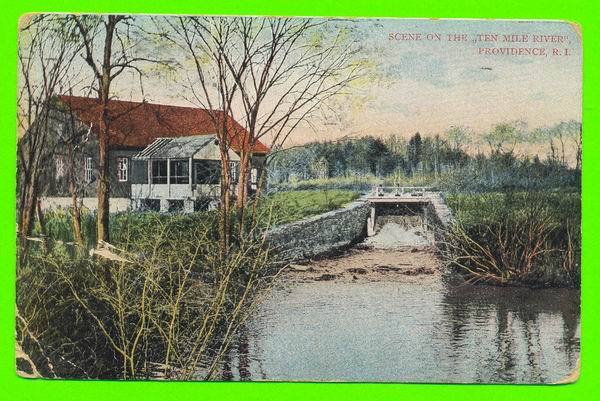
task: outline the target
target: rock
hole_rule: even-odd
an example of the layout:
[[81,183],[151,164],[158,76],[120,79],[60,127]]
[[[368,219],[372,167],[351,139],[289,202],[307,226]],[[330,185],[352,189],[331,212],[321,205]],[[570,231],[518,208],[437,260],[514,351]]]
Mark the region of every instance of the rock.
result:
[[366,274],[367,272],[367,270],[363,268],[350,268],[346,270],[351,273],[362,274]]
[[336,275],[334,274],[325,273],[327,274],[323,274],[320,276],[315,278],[315,281],[327,281],[334,280],[336,277]]
[[380,265],[376,266],[376,269],[380,271],[398,271],[402,270],[402,268],[388,265]]
[[291,270],[296,271],[302,271],[300,272],[308,271],[312,268],[311,267],[307,265],[291,264],[290,263],[289,267]]
[[411,276],[423,274],[433,274],[434,270],[430,268],[427,268],[423,266],[413,269],[409,269],[402,272],[402,274]]

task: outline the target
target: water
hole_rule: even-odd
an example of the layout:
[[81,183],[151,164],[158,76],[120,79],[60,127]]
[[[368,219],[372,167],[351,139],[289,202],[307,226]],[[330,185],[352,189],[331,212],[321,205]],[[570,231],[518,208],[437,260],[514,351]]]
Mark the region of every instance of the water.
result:
[[349,282],[341,281],[283,280],[261,304],[258,312],[241,333],[225,364],[223,379],[285,381],[383,381],[406,382],[493,382],[550,383],[560,380],[575,368],[579,355],[579,291],[566,289],[538,290],[450,284],[437,274],[397,281]]

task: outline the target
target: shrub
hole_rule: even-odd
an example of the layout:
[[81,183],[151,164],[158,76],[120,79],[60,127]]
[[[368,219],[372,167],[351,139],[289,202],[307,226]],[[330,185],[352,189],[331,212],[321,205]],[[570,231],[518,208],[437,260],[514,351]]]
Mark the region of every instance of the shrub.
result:
[[571,286],[578,285],[580,280],[580,250],[581,246],[580,225],[580,194],[564,192],[508,192],[473,195],[458,195],[448,196],[448,204],[454,212],[455,224],[442,233],[443,240],[440,248],[443,259],[451,266],[466,276],[469,281],[477,282],[481,281],[500,284],[516,284],[521,283],[538,286]]
[[232,338],[251,311],[260,293],[270,281],[267,268],[271,263],[270,251],[262,237],[248,238],[231,246],[223,259],[214,236],[211,214],[170,216],[135,215],[115,217],[115,227],[119,227],[118,242],[124,246],[117,259],[110,260],[69,252],[65,244],[55,242],[48,253],[43,247],[30,249],[28,256],[17,270],[17,341],[36,364],[37,370],[47,377],[110,378],[135,379],[159,376],[170,379],[212,378]]

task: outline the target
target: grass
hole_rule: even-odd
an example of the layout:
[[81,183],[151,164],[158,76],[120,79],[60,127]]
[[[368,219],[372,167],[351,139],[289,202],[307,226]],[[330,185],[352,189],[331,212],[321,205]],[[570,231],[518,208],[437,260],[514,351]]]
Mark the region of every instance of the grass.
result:
[[278,225],[301,220],[308,217],[337,209],[352,201],[356,200],[359,196],[358,192],[337,189],[335,190],[302,190],[279,192],[266,197],[261,206],[263,212],[271,211],[272,225]]
[[464,166],[444,170],[438,173],[417,171],[410,176],[399,170],[389,175],[380,177],[370,174],[360,174],[354,175],[273,183],[269,186],[276,191],[315,190],[331,190],[335,189],[365,192],[370,190],[374,185],[397,186],[423,186],[435,188],[446,193],[469,193],[474,192],[481,193],[511,190],[536,191],[542,191],[552,188],[575,190],[580,187],[580,171],[567,168],[563,166],[545,165],[537,165],[529,162],[514,160],[506,165],[499,162],[493,163],[489,162],[480,164],[473,162]]
[[[267,196],[261,199],[259,213],[265,223],[262,227],[278,225],[300,220],[304,218],[337,209],[358,198],[359,193],[354,191],[333,189],[334,190],[303,190],[279,192]],[[110,242],[118,246],[126,246],[130,238],[135,238],[159,226],[166,224],[177,226],[183,233],[199,225],[213,224],[216,230],[217,211],[203,211],[183,214],[179,213],[171,214],[152,212],[124,212],[113,214],[110,221]],[[66,242],[73,242],[72,220],[69,209],[58,208],[45,211],[46,232],[51,239]],[[87,247],[93,247],[96,240],[96,216],[94,212],[82,211],[82,234]],[[33,235],[39,235],[41,230],[38,222],[34,229]]]
[[434,186],[440,183],[431,175],[415,175],[411,177],[407,177],[403,175],[393,175],[383,178],[379,178],[373,175],[368,174],[366,175],[358,175],[338,177],[311,179],[281,183],[273,186],[275,190],[292,192],[301,191],[331,191],[338,190],[342,191],[361,192],[366,192],[371,190],[375,185],[394,186]]
[[271,187],[276,191],[288,192],[307,191],[331,191],[335,190],[350,191],[368,191],[375,185],[380,183],[380,179],[372,175],[354,175],[350,176],[325,178],[320,178],[301,180],[296,180],[274,184]]
[[[111,261],[92,257],[61,242],[73,242],[71,214],[67,208],[45,211],[46,231],[51,240],[46,247],[35,242],[17,268],[17,307],[18,315],[17,340],[44,377],[132,379],[148,378],[158,374],[170,379],[213,378],[238,329],[252,311],[261,294],[271,286],[274,260],[269,247],[260,236],[250,236],[227,249],[227,258],[220,258],[216,211],[181,214],[140,213],[136,212],[112,214],[110,222],[111,242],[121,249],[126,261]],[[270,217],[272,224],[282,224],[338,208],[358,197],[357,192],[333,190],[280,192],[263,198],[258,211]],[[85,210],[82,214],[82,232],[87,246],[92,247],[95,241],[95,214]],[[38,222],[35,234],[41,232]]]
[[509,191],[479,194],[456,194],[447,196],[448,205],[453,211],[456,222],[452,227],[444,232],[441,253],[444,260],[469,280],[475,282],[480,281],[497,284],[522,284],[534,286],[578,286],[580,281],[581,219],[581,197],[579,192],[551,191],[513,192]]

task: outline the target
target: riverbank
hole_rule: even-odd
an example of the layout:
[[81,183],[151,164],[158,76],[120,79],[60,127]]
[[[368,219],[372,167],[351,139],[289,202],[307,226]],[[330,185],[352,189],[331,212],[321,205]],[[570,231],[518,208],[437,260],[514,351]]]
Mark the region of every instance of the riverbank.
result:
[[283,276],[281,280],[302,281],[328,281],[351,282],[396,281],[409,281],[421,276],[440,275],[439,263],[431,247],[404,247],[396,249],[378,249],[360,244],[341,254],[299,264],[292,264]]
[[226,380],[279,381],[346,381],[456,383],[552,383],[562,379],[576,367],[579,356],[579,291],[565,288],[539,289],[477,285],[445,279],[433,247],[408,247],[396,249],[375,249],[358,244],[340,254],[290,266],[279,278],[235,341],[222,377]]
[[574,191],[506,191],[502,192],[475,194],[455,194],[447,196],[448,204],[452,210],[455,218],[454,224],[439,233],[439,252],[446,265],[470,282],[500,285],[510,285],[534,287],[567,287],[578,288],[580,284],[581,264],[581,193]]

